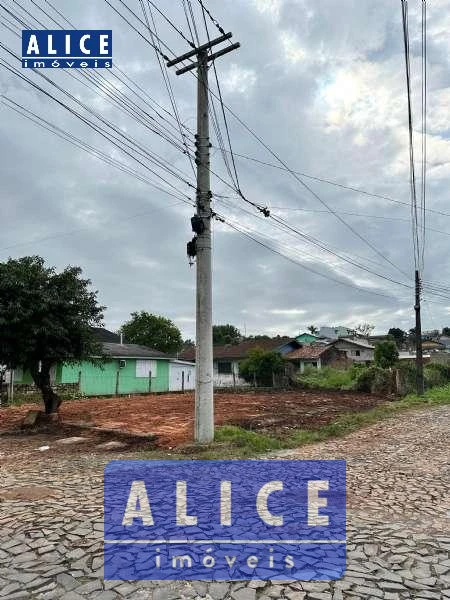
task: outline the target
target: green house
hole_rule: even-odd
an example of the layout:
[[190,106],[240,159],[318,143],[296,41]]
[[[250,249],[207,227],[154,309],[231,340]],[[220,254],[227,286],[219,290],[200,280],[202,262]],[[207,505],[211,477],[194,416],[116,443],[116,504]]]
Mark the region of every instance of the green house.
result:
[[318,337],[309,333],[304,332],[304,333],[298,335],[295,339],[299,344],[308,345],[318,341]]
[[[74,364],[59,364],[53,369],[52,380],[55,385],[77,384],[81,393],[87,396],[112,395],[169,391],[169,380],[173,359],[164,353],[142,346],[134,344],[102,343],[103,353],[107,358],[100,364],[94,364],[89,361],[84,361]],[[16,385],[24,384],[31,385],[33,381],[29,373],[20,369],[16,369],[14,379]]]

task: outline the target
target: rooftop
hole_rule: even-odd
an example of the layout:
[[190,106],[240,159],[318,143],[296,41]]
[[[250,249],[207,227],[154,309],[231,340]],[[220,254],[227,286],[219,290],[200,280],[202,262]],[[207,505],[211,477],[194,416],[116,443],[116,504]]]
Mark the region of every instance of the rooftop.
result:
[[[282,346],[292,341],[292,338],[288,337],[278,337],[280,338],[246,340],[237,344],[230,344],[213,347],[213,355],[215,360],[220,359],[242,359],[246,358],[251,350],[258,348],[269,351],[276,350]],[[190,361],[195,360],[195,347],[189,347],[182,352],[178,358]]]
[[332,346],[331,344],[325,346],[321,345],[313,346],[305,346],[297,349],[289,353],[284,356],[287,360],[302,359],[314,359],[318,358],[329,350]]
[[129,344],[111,343],[107,342],[102,344],[104,353],[115,358],[132,358],[165,359],[173,358],[168,355],[157,350],[149,348],[145,346],[134,344]]
[[363,339],[356,339],[344,337],[341,337],[334,341],[334,343],[342,342],[346,342],[354,345],[360,347],[368,349],[374,349],[374,346],[370,344],[370,343]]

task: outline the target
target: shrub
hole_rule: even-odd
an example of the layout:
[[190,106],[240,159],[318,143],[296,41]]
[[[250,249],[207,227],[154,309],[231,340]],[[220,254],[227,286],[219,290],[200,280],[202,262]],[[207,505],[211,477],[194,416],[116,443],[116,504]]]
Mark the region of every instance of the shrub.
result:
[[283,373],[285,365],[283,359],[278,353],[270,351],[266,351],[260,348],[255,348],[249,352],[248,358],[242,361],[239,366],[240,375],[248,382],[252,382],[256,380],[257,385],[267,387],[273,386],[273,375]]
[[370,393],[371,391],[377,375],[378,374],[383,371],[380,367],[375,366],[371,366],[359,370],[361,371],[357,374],[355,387],[357,391]]
[[398,360],[399,354],[395,342],[391,341],[384,341],[376,344],[374,352],[374,361],[376,366],[386,369],[394,366]]
[[424,375],[426,387],[429,388],[439,386],[445,386],[450,380],[450,366],[442,364],[436,363],[430,363],[425,366],[424,371]]
[[307,366],[301,375],[298,376],[298,382],[303,386],[307,388],[314,389],[314,388],[325,389],[348,390],[353,388],[354,382],[350,370],[342,370],[329,367],[325,367],[318,369],[311,366]]
[[416,392],[416,375],[417,371],[414,363],[409,361],[400,361],[397,365],[397,369],[399,373],[402,388],[401,392],[406,394]]
[[371,388],[371,392],[375,394],[382,395],[388,395],[392,394],[396,392],[395,376],[394,372],[388,369],[379,369],[375,374]]

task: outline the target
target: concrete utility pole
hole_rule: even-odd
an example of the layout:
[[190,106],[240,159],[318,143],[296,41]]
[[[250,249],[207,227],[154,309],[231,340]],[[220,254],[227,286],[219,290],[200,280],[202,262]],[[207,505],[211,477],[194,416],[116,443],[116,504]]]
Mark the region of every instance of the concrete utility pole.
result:
[[196,378],[195,401],[195,441],[202,443],[212,442],[214,438],[213,362],[212,325],[212,249],[211,222],[212,218],[210,180],[209,101],[208,63],[225,54],[239,47],[239,43],[232,44],[213,54],[209,54],[211,47],[232,38],[232,33],[227,33],[168,62],[166,66],[170,67],[195,56],[198,61],[178,70],[175,74],[180,75],[196,68],[197,72],[197,118],[196,153],[197,175],[196,213],[191,220],[193,230],[196,235],[188,245],[188,256],[196,258],[197,266],[196,313]]
[[419,271],[415,270],[415,303],[416,325],[415,329],[416,345],[416,381],[417,393],[419,396],[424,394],[423,359],[422,339],[421,316],[421,287]]

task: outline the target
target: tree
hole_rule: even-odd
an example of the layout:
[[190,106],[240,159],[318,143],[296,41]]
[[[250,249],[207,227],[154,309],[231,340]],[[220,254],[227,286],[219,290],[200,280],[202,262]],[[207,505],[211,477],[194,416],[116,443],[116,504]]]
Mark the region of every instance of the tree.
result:
[[239,366],[239,373],[246,381],[251,382],[255,381],[258,386],[269,387],[273,385],[273,374],[278,374],[284,372],[284,362],[282,357],[278,353],[271,351],[266,351],[260,348],[254,348],[249,353],[248,357],[241,362]]
[[81,278],[82,270],[78,267],[69,266],[58,274],[53,267],[46,267],[43,258],[36,256],[31,256],[0,263],[0,362],[13,369],[19,367],[29,371],[42,396],[47,415],[56,412],[61,402],[60,398],[53,390],[50,377],[50,369],[59,362],[73,363],[101,355],[101,348],[96,341],[91,327],[98,326],[102,324],[104,307],[97,305],[97,292],[89,290],[90,280]]
[[311,325],[307,327],[307,329],[311,334],[312,335],[317,335],[319,333],[319,329],[315,326],[313,325]]
[[370,334],[375,328],[375,326],[368,323],[361,323],[357,325],[356,325],[354,329],[356,333],[364,337],[368,337]]
[[391,341],[384,341],[376,344],[374,352],[374,357],[375,365],[384,369],[389,368],[395,365],[398,360],[399,354],[395,342]]
[[213,345],[237,344],[241,339],[241,334],[239,330],[234,326],[230,324],[224,325],[213,325]]
[[390,328],[388,332],[388,335],[392,336],[398,347],[401,347],[404,343],[407,337],[407,333],[401,329],[399,328]]
[[183,345],[183,341],[180,331],[171,320],[162,316],[151,314],[145,311],[131,313],[131,319],[124,324],[121,329],[127,342],[146,346],[168,354],[175,354],[180,351]]
[[445,336],[450,336],[450,327],[444,327],[442,330],[442,335]]

